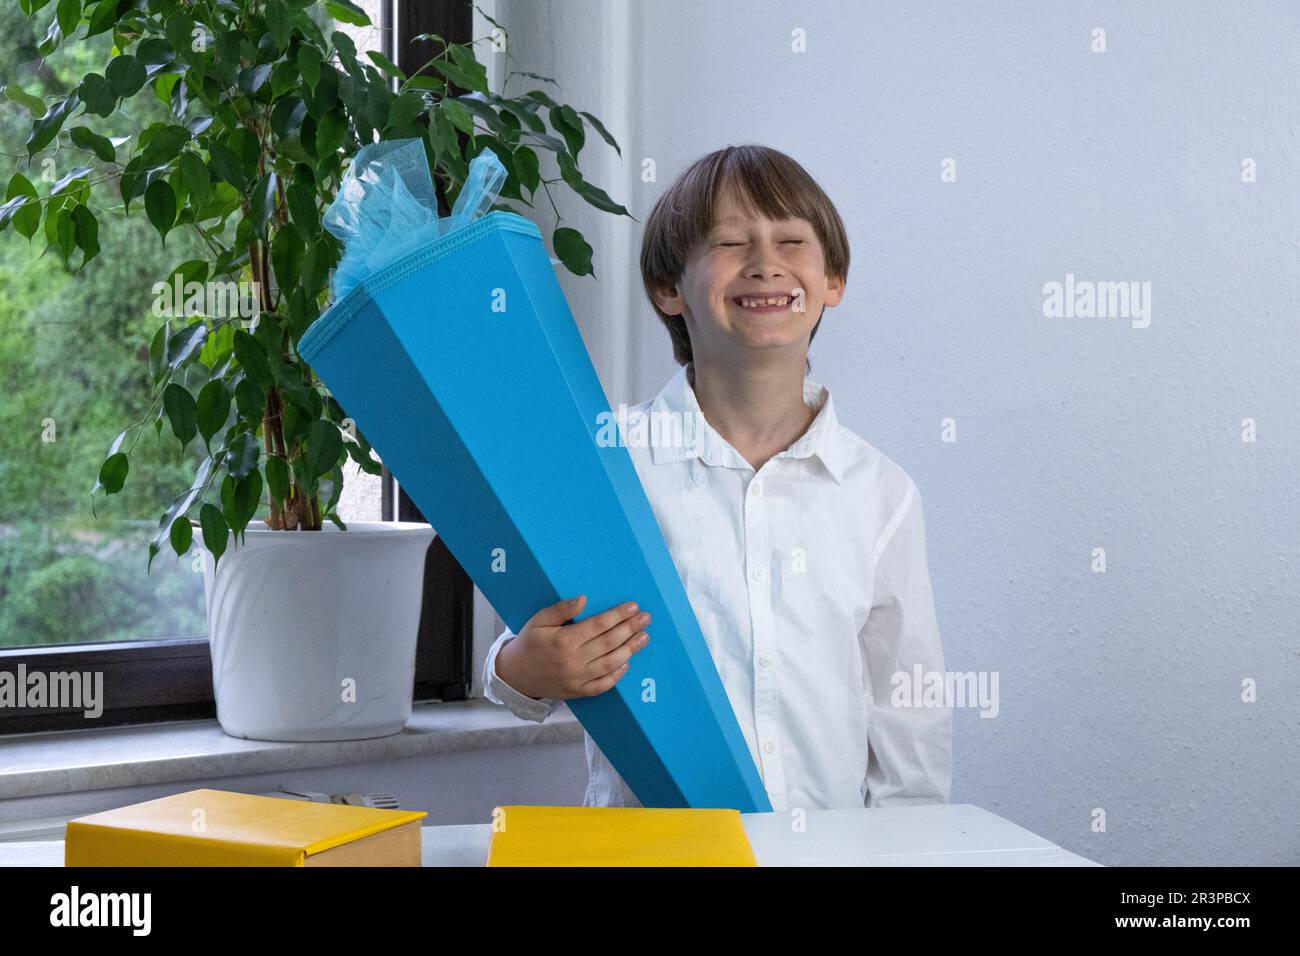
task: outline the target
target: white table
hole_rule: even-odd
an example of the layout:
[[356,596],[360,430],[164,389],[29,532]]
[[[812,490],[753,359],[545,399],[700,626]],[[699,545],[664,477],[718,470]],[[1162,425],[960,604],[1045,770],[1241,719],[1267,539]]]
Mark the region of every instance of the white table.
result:
[[[803,832],[794,829],[789,812],[741,814],[741,818],[760,866],[1096,866],[1101,865],[1063,849],[998,816],[969,804],[885,808],[808,811]],[[491,831],[490,824],[423,827],[423,860],[425,866],[483,866],[486,860]],[[0,843],[0,866],[62,866],[63,841],[19,843]]]

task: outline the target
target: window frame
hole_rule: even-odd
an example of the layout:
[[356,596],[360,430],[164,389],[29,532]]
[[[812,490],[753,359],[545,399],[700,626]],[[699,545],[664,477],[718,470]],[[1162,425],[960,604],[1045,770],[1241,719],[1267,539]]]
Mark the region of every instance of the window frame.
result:
[[[87,718],[81,708],[0,708],[0,735],[62,731],[216,718],[209,639],[203,638],[163,638],[105,644],[47,645],[0,649],[0,672],[17,673],[21,664],[29,671],[103,673],[103,712],[99,718]],[[436,537],[426,553],[413,701],[468,699],[471,687],[474,586],[441,539]],[[408,43],[394,57],[394,36],[410,37],[433,32],[456,44],[472,41],[472,0],[457,0],[434,4],[411,0],[386,0],[381,5],[382,51],[409,75],[429,59],[435,49],[430,42]],[[382,475],[381,521],[426,521],[420,512],[385,466]],[[440,185],[437,189],[440,212],[449,214],[449,207]]]

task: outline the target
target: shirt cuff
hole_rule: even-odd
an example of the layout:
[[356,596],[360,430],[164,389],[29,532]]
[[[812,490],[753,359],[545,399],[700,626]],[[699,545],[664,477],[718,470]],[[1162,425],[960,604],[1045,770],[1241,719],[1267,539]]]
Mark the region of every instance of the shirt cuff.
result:
[[558,698],[548,698],[534,699],[513,688],[498,675],[496,669],[496,658],[501,648],[516,636],[507,629],[496,641],[490,650],[485,661],[483,676],[484,695],[492,702],[505,706],[517,717],[539,723],[543,722],[562,701]]

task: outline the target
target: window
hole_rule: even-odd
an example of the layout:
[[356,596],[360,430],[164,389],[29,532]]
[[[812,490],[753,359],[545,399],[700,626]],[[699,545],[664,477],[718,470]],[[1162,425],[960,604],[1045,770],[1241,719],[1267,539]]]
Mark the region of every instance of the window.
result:
[[[10,230],[0,236],[0,378],[6,386],[0,410],[0,671],[103,672],[104,716],[89,722],[79,710],[0,708],[0,734],[214,716],[202,567],[195,553],[180,559],[165,547],[146,574],[147,548],[163,508],[194,476],[198,452],[182,460],[175,438],[147,427],[133,432],[129,477],[121,493],[92,502],[88,493],[109,443],[125,426],[146,417],[151,391],[145,356],[159,320],[152,308],[161,257],[130,255],[128,249],[158,249],[157,233],[134,209],[131,218],[102,216],[99,239],[103,252],[75,276],[49,255],[40,236],[29,247]],[[437,539],[428,554],[416,676],[415,699],[461,699],[469,693],[473,585]],[[378,49],[407,69],[414,57],[393,39],[433,32],[459,43],[470,39],[470,3],[431,4],[401,0],[357,0],[373,21],[370,27],[328,24],[351,35],[359,50]],[[0,52],[0,83],[15,83],[38,95],[65,91],[80,81],[65,56],[42,62],[35,48],[42,35],[16,5],[0,5],[0,26],[11,40]],[[382,478],[364,474],[349,460],[338,514],[345,520],[424,520],[386,472]],[[23,109],[0,110],[0,146],[12,173],[25,158],[30,121]],[[168,235],[166,266],[202,255],[197,241],[178,229]],[[86,52],[81,73],[108,59],[111,32],[77,42]],[[163,102],[140,96],[128,128],[136,129],[167,114]]]

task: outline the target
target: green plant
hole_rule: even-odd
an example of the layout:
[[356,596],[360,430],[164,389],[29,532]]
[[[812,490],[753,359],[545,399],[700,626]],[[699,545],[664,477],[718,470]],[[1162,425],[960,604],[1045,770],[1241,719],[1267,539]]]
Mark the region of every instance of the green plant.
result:
[[[500,94],[489,91],[485,67],[470,44],[452,44],[433,34],[415,38],[443,48],[410,76],[377,51],[360,58],[348,35],[330,29],[330,18],[362,27],[370,22],[349,0],[18,0],[24,14],[53,13],[38,52],[47,58],[65,41],[112,31],[113,53],[101,72],[87,73],[70,93],[50,103],[10,83],[3,95],[32,114],[27,167],[70,150],[85,160],[57,177],[44,196],[21,170],[10,177],[0,223],[31,239],[39,234],[70,270],[99,255],[99,219],[120,200],[122,214],[145,214],[163,243],[174,229],[194,229],[209,255],[179,263],[154,289],[159,298],[178,288],[180,313],[160,323],[148,352],[153,402],[144,418],[122,430],[110,445],[90,494],[120,492],[128,475],[130,451],[150,420],[160,440],[164,426],[180,441],[181,454],[197,436],[206,452],[192,481],[164,512],[149,547],[149,566],[166,542],[181,556],[193,543],[193,511],[206,546],[219,561],[232,531],[238,538],[265,501],[269,528],[319,530],[325,518],[345,527],[335,512],[348,456],[369,473],[381,472],[366,440],[297,352],[295,344],[328,302],[330,273],[343,250],[320,223],[352,155],[373,140],[423,138],[433,177],[449,204],[454,203],[474,157],[489,147],[509,172],[499,196],[532,207],[537,190],[562,183],[595,208],[619,215],[631,214],[581,175],[577,160],[589,126],[622,155],[600,120],[534,89],[513,98],[503,94],[512,76],[555,82],[524,71],[507,71]],[[579,231],[560,224],[551,235],[555,255],[574,275],[593,275],[592,250]],[[112,128],[123,100],[151,94],[169,108],[169,119],[137,131]],[[237,310],[238,290],[214,316],[207,292],[224,284],[253,290],[254,323]],[[538,150],[554,152],[560,178],[542,179]]]

